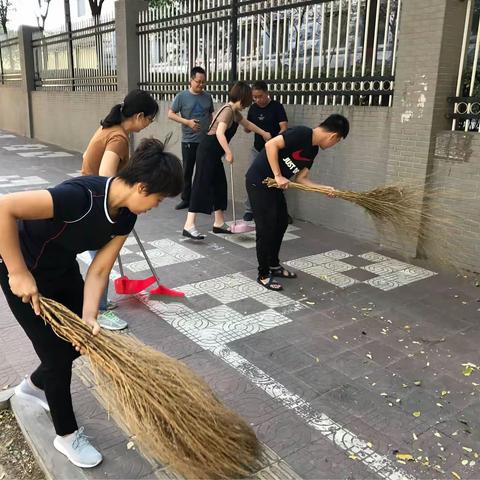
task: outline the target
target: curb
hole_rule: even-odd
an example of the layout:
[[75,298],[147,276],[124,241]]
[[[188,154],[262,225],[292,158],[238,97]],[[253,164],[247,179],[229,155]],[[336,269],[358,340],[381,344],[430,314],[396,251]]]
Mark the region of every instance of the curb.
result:
[[10,398],[10,405],[24,436],[30,447],[37,462],[48,480],[85,480],[88,478],[85,474],[82,469],[76,467],[63,455],[56,450],[53,446],[53,441],[55,434],[51,420],[48,414],[44,409],[25,400],[15,396],[12,391]]
[[7,409],[11,408],[10,407],[10,400],[11,398],[14,394],[14,388],[9,388],[9,389],[1,391],[0,392],[0,410]]

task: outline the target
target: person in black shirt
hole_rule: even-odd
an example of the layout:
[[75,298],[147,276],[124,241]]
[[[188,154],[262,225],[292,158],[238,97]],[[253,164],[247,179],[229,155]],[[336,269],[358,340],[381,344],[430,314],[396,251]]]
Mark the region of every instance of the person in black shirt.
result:
[[[310,186],[320,186],[308,178],[309,171],[320,148],[325,149],[333,147],[342,139],[347,137],[349,130],[349,121],[341,115],[335,114],[330,116],[317,127],[313,129],[303,126],[291,128],[267,142],[264,148],[257,156],[246,174],[246,187],[256,224],[256,248],[258,264],[258,283],[270,290],[278,291],[283,289],[282,285],[276,281],[273,277],[290,278],[295,278],[296,274],[285,269],[280,265],[279,253],[284,234],[288,225],[286,201],[282,190],[288,188],[289,178],[295,176],[295,181]],[[269,188],[262,182],[268,177],[274,177],[279,188]]]
[[[257,81],[253,84],[252,91],[252,97],[254,102],[249,109],[247,119],[254,124],[271,134],[272,138],[285,131],[288,127],[288,119],[283,105],[279,102],[270,98],[267,85],[264,81]],[[255,133],[254,144],[251,150],[251,164],[265,145],[265,141],[262,136]],[[247,196],[245,203],[245,212],[243,218],[246,222],[253,220],[253,213]]]
[[[183,188],[182,169],[179,159],[172,154],[164,152],[164,145],[156,139],[147,139],[140,144],[129,162],[115,178],[84,176],[68,180],[55,187],[44,190],[13,193],[0,197],[0,284],[13,314],[29,338],[41,362],[38,368],[15,389],[16,394],[49,410],[57,435],[54,441],[54,447],[69,458],[71,462],[80,467],[93,467],[102,461],[102,456],[90,443],[77,424],[73,410],[70,389],[73,360],[79,356],[79,346],[75,347],[55,334],[52,328],[40,317],[39,294],[49,297],[63,304],[81,317],[95,335],[101,330],[97,320],[100,299],[109,278],[109,273],[128,235],[134,226],[137,216],[157,206],[165,197],[178,195]],[[77,254],[88,250],[99,250],[88,270],[84,284],[76,258]]]

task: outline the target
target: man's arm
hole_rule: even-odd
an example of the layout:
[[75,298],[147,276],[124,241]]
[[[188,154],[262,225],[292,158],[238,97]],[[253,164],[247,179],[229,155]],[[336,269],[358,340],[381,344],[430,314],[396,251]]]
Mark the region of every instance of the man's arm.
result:
[[188,119],[184,118],[176,113],[171,109],[169,109],[167,115],[168,119],[172,120],[191,129],[196,132],[200,130],[200,124],[194,120],[192,119]]
[[277,184],[280,188],[284,189],[288,187],[289,180],[282,175],[279,164],[279,151],[285,147],[285,141],[283,135],[279,135],[265,143],[265,149],[268,162],[274,175]]
[[334,187],[322,184],[317,183],[310,180],[308,177],[310,171],[308,168],[304,168],[296,175],[295,180],[296,182],[309,187],[318,188],[324,188],[330,190],[330,194],[329,192],[328,195],[333,197],[335,196],[334,191]]
[[287,130],[288,128],[288,122],[286,121],[283,121],[279,122],[279,129],[280,127],[279,133],[281,133]]

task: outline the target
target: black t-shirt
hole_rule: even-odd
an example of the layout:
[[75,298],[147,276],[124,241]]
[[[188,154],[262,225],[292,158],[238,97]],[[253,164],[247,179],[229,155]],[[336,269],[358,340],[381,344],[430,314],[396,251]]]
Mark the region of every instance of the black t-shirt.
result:
[[[282,175],[286,178],[290,178],[298,173],[304,168],[310,169],[319,150],[319,146],[312,146],[312,129],[304,126],[299,126],[290,128],[280,134],[284,137],[285,147],[279,151],[279,164]],[[265,149],[262,149],[259,153],[246,173],[246,178],[249,183],[257,186],[261,186],[264,179],[268,177],[274,177],[272,170],[268,161]]]
[[[261,108],[253,103],[249,109],[247,119],[259,127],[268,132],[274,137],[278,135],[280,130],[279,122],[287,122],[288,120],[285,110],[282,104],[272,99],[267,106]],[[255,134],[254,147],[257,151],[261,151],[265,144],[264,138],[257,134]]]
[[34,274],[46,279],[59,277],[76,265],[76,255],[87,250],[98,250],[108,243],[116,235],[127,235],[133,229],[137,216],[125,208],[121,209],[115,221],[110,218],[107,207],[107,198],[112,178],[92,176],[84,176],[68,180],[48,190],[53,198],[53,218],[41,220],[22,220],[18,221],[20,244],[27,266]]

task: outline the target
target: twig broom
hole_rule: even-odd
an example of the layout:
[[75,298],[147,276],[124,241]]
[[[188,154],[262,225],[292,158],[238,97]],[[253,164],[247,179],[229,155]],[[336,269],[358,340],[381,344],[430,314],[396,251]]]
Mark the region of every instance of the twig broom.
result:
[[114,334],[104,330],[92,337],[90,329],[80,318],[60,303],[41,296],[41,315],[59,337],[84,349],[98,382],[99,393],[113,412],[120,418],[130,433],[134,435],[139,446],[146,454],[187,478],[215,479],[238,478],[247,476],[258,470],[261,453],[260,445],[252,429],[236,414],[225,407],[206,384],[182,363],[143,344],[131,336]]
[[[317,192],[327,195],[334,194],[334,196],[356,204],[366,209],[367,212],[379,220],[389,222],[398,227],[400,223],[408,226],[413,223],[418,223],[418,215],[421,214],[419,202],[419,197],[414,190],[399,186],[391,186],[379,187],[369,191],[363,192],[345,191],[322,187],[312,187],[294,182],[289,182],[288,187],[306,191]],[[271,178],[268,178],[263,181],[268,187],[277,187],[275,180]]]

